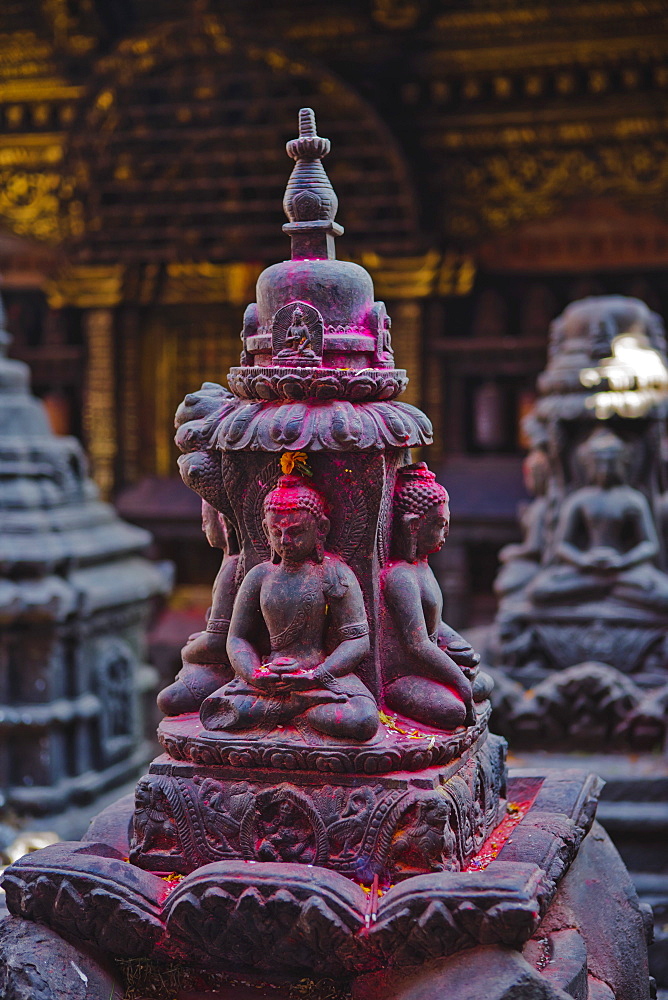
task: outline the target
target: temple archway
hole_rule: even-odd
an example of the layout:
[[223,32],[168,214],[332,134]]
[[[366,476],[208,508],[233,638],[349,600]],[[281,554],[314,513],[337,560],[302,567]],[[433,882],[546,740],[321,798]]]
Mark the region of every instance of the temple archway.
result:
[[80,187],[85,231],[73,248],[79,260],[152,264],[185,260],[276,260],[285,254],[281,205],[289,164],[282,147],[294,134],[297,108],[312,103],[334,148],[327,167],[344,208],[341,219],[347,229],[347,252],[363,251],[365,239],[377,252],[408,252],[417,239],[417,207],[405,159],[379,116],[353,89],[326,70],[278,48],[251,44],[233,38],[216,16],[200,14],[178,22],[166,23],[147,35],[124,40],[113,53],[100,60],[69,138],[68,164]]

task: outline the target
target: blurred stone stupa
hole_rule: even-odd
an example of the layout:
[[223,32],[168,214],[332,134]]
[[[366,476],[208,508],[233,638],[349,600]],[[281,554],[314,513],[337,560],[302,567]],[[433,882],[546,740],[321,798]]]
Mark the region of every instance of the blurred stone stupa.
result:
[[500,602],[490,660],[512,683],[497,678],[497,727],[514,741],[539,747],[576,744],[583,748],[651,749],[665,740],[668,704],[668,565],[662,528],[666,507],[666,413],[668,409],[668,371],[662,319],[639,300],[620,296],[600,296],[572,303],[551,325],[548,366],[538,380],[539,398],[525,425],[533,446],[524,466],[528,488],[535,498],[522,515],[524,541],[501,551],[502,568],[495,585]]
[[150,752],[143,733],[142,699],[155,683],[153,670],[145,664],[145,632],[152,599],[166,591],[168,583],[159,568],[141,555],[151,535],[120,520],[111,506],[99,500],[96,487],[88,477],[85,456],[77,440],[52,433],[43,406],[30,392],[28,366],[5,356],[9,338],[0,301],[0,805],[11,815],[50,814],[90,800],[131,778]]

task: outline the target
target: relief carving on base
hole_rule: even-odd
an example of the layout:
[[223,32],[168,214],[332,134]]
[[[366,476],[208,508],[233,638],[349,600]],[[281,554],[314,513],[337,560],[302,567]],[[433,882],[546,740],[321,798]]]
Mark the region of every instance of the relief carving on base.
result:
[[240,859],[326,866],[357,879],[370,882],[374,875],[394,881],[420,872],[458,870],[479,847],[497,821],[503,769],[503,741],[491,737],[450,778],[436,770],[428,772],[435,787],[427,791],[399,779],[366,780],[364,784],[304,784],[297,773],[278,784],[259,775],[249,780],[211,777],[203,767],[192,776],[175,764],[169,773],[149,773],[138,785],[130,859],[147,870],[177,870],[183,873],[217,860]]

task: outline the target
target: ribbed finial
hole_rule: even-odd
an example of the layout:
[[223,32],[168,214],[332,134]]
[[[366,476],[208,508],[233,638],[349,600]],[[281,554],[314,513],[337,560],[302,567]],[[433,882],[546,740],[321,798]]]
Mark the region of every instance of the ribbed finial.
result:
[[290,222],[283,229],[292,236],[292,257],[297,259],[334,257],[332,236],[341,234],[344,230],[333,221],[338,208],[338,200],[320,160],[331,150],[330,140],[317,135],[314,110],[303,107],[299,113],[299,137],[288,142],[286,148],[288,155],[296,161],[295,166],[288,182],[283,202],[284,211]]

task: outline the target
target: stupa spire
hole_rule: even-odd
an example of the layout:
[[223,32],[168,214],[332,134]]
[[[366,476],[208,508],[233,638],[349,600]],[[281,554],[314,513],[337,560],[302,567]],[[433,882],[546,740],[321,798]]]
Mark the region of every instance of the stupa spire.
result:
[[309,108],[302,108],[299,113],[299,136],[286,144],[287,154],[296,161],[285,191],[283,207],[289,222],[283,226],[283,231],[291,236],[293,259],[335,259],[334,236],[343,234],[343,227],[334,221],[338,207],[338,199],[321,161],[331,148],[330,140],[317,135],[314,111]]

